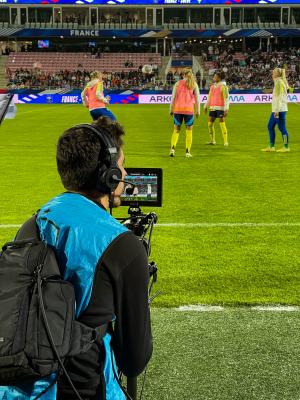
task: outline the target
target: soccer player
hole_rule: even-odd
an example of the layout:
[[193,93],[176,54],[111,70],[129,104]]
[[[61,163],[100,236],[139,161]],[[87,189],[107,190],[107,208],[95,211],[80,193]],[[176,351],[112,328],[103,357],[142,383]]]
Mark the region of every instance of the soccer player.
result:
[[83,105],[88,108],[93,119],[93,120],[97,120],[100,116],[106,116],[115,122],[116,118],[111,111],[107,109],[107,105],[109,104],[110,98],[109,96],[104,96],[103,82],[102,77],[102,73],[98,71],[91,72],[91,81],[89,81],[84,89],[81,94]]
[[170,107],[170,115],[174,117],[174,129],[171,140],[171,144],[170,157],[174,157],[176,147],[179,137],[180,129],[184,120],[186,129],[186,158],[192,158],[191,152],[190,154],[192,143],[192,133],[194,121],[194,115],[195,111],[197,119],[200,114],[200,94],[198,85],[191,70],[187,69],[183,71],[183,79],[179,81],[174,85]]
[[285,69],[281,68],[275,68],[272,73],[272,77],[274,82],[273,96],[272,101],[272,112],[268,123],[269,139],[270,143],[267,148],[262,149],[262,151],[267,152],[275,152],[275,128],[277,124],[280,131],[282,135],[283,141],[283,147],[276,152],[290,152],[288,133],[286,127],[286,115],[288,110],[287,101],[288,103],[287,94],[290,88],[286,78]]
[[228,147],[228,137],[227,128],[225,122],[225,118],[228,114],[229,106],[229,96],[228,89],[224,81],[225,77],[224,71],[221,71],[214,74],[213,79],[213,84],[211,85],[207,101],[204,107],[205,114],[209,108],[208,129],[211,140],[206,144],[212,145],[216,145],[215,132],[214,123],[217,117],[219,118],[220,126],[224,142],[224,146]]

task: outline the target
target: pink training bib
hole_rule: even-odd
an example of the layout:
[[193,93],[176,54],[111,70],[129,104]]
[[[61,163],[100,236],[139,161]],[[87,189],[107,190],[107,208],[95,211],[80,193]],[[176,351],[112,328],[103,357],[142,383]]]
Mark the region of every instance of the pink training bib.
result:
[[190,89],[186,86],[186,82],[183,78],[183,80],[179,81],[178,85],[176,89],[176,95],[174,105],[174,113],[176,114],[180,114],[193,115],[194,113],[195,97],[194,93],[194,89]]

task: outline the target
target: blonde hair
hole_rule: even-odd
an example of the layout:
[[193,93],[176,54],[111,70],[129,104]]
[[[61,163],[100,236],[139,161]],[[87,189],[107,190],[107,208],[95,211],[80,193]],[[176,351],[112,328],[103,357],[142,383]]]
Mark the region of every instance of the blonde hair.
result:
[[102,75],[103,74],[99,71],[93,71],[92,73],[91,71],[90,77],[92,80],[95,79],[97,79],[101,77]]
[[274,71],[278,77],[279,77],[283,80],[285,84],[287,89],[291,89],[291,88],[287,80],[286,76],[286,72],[285,68],[275,68]]
[[185,69],[183,72],[183,74],[186,80],[186,84],[187,88],[191,90],[196,88],[197,84],[194,76],[192,71],[189,69]]

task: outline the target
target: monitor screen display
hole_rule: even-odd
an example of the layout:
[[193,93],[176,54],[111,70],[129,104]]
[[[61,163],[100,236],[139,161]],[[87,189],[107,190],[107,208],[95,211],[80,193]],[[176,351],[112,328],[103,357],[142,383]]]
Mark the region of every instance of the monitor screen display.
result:
[[129,205],[136,204],[154,206],[161,207],[162,199],[162,169],[150,168],[126,168],[127,175],[125,178],[125,180],[130,183],[125,183],[124,191],[121,197],[122,205]]
[[41,49],[45,48],[49,48],[50,42],[49,44],[49,40],[38,40],[38,48],[42,48]]

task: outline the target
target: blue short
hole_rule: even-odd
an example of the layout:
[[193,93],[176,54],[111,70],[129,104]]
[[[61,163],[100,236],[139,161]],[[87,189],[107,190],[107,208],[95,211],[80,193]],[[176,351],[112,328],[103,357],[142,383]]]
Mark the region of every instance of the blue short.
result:
[[90,113],[94,121],[97,120],[99,119],[97,118],[104,116],[109,117],[112,121],[116,121],[116,118],[112,112],[106,108],[100,108],[98,109],[94,109],[90,111]]
[[214,118],[223,118],[224,116],[225,111],[223,110],[214,110],[209,112],[209,117]]
[[186,126],[189,127],[193,125],[194,123],[194,115],[180,114],[174,114],[174,124],[177,126],[181,126],[184,120]]

